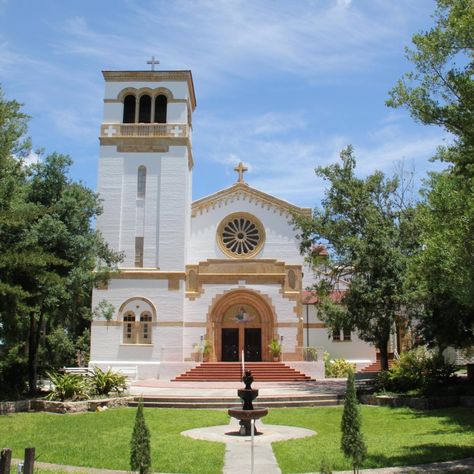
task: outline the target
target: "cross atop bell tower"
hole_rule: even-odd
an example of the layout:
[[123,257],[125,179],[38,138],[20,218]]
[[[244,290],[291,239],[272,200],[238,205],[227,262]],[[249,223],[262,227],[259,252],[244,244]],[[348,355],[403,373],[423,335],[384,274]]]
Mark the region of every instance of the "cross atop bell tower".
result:
[[158,65],[160,62],[157,60],[155,60],[155,56],[152,56],[151,60],[147,61],[147,64],[151,65],[151,70],[154,71],[155,69],[155,65]]

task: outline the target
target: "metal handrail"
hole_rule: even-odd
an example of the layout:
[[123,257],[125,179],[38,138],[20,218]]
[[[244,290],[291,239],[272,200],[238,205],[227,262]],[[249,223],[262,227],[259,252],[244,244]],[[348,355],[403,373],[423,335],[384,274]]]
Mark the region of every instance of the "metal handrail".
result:
[[245,374],[245,361],[244,350],[242,350],[241,353],[241,362],[242,378]]

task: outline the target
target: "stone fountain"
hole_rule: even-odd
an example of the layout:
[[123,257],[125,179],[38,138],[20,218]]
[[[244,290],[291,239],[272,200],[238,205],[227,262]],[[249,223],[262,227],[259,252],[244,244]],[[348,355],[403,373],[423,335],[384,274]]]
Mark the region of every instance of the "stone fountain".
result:
[[[252,420],[257,420],[267,415],[269,409],[263,408],[253,408],[253,402],[259,394],[258,390],[250,388],[253,381],[253,377],[250,370],[246,370],[243,379],[242,379],[246,387],[242,389],[238,389],[238,396],[243,400],[243,408],[231,408],[227,411],[230,416],[239,420],[240,427],[239,434],[242,436],[251,436],[251,426]],[[254,434],[258,434],[256,429],[254,423]]]

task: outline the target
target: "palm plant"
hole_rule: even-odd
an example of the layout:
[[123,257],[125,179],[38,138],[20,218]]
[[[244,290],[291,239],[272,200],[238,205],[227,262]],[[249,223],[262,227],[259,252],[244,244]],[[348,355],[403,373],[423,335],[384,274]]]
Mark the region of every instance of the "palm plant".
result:
[[106,372],[98,367],[94,367],[92,374],[90,378],[90,382],[93,389],[98,395],[107,395],[111,392],[114,391],[119,393],[124,391],[127,387],[126,378],[123,374],[112,371],[109,367]]
[[53,386],[52,390],[46,397],[47,400],[56,400],[60,401],[71,400],[84,400],[89,398],[88,392],[89,392],[88,380],[83,376],[76,374],[47,373],[48,376]]

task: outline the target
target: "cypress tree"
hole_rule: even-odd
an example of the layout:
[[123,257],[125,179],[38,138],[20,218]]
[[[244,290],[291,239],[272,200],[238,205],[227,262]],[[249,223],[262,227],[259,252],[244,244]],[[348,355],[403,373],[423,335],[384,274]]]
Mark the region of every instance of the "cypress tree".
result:
[[143,400],[140,399],[137,409],[131,441],[131,454],[130,461],[131,471],[137,471],[141,474],[147,474],[151,473],[151,464],[150,441],[150,433],[145,421],[143,411]]
[[350,371],[348,376],[347,383],[344,408],[341,425],[342,436],[341,441],[341,448],[345,456],[351,460],[354,473],[359,472],[359,468],[366,457],[367,449],[361,431],[361,417],[356,394],[354,373]]

